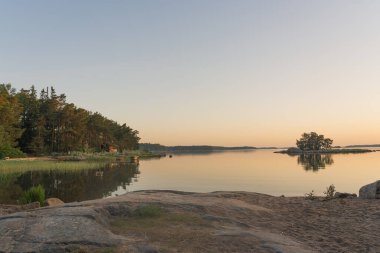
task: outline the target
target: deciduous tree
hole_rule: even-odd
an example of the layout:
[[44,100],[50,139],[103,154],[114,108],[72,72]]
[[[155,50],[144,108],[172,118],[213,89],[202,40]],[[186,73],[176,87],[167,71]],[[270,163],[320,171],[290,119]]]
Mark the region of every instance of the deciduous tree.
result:
[[312,133],[303,133],[300,139],[296,141],[296,144],[298,148],[304,151],[313,151],[330,149],[332,146],[333,140],[324,137],[324,135],[319,135],[314,132],[310,132]]

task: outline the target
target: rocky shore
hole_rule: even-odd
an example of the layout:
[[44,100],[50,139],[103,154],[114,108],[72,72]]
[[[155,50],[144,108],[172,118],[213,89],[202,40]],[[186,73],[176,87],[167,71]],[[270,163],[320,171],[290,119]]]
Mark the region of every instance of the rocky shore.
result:
[[0,252],[163,252],[336,252],[380,252],[380,242],[377,237],[380,233],[380,200],[374,200],[355,198],[343,199],[337,198],[326,201],[323,197],[308,201],[303,197],[276,197],[257,193],[241,192],[192,193],[168,191],[140,191],[126,194],[118,197],[75,203],[69,203],[59,206],[22,211],[0,208],[0,248]]

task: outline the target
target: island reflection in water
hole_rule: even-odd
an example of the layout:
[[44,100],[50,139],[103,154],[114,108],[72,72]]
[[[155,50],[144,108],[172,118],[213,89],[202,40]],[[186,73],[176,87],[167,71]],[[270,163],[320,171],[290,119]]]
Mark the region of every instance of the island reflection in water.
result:
[[320,169],[325,169],[327,165],[331,165],[335,162],[334,161],[331,154],[303,154],[298,156],[297,161],[298,164],[302,165],[303,168],[307,171],[312,171],[316,172]]
[[10,174],[0,177],[0,203],[12,204],[16,204],[23,191],[27,190],[33,186],[42,185],[45,190],[46,197],[56,197],[66,202],[82,201],[107,197],[120,188],[126,190],[128,185],[137,180],[137,175],[140,173],[138,165],[133,163],[112,163],[98,169],[87,170],[67,171],[54,170],[48,171],[31,171],[23,173]]

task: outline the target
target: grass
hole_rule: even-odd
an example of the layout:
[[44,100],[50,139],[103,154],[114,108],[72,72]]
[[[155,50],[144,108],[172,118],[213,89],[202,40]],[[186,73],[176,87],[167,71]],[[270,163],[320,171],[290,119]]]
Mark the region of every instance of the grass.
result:
[[105,165],[108,162],[97,161],[99,162],[84,161],[80,161],[76,162],[48,160],[2,160],[0,163],[0,174],[18,173],[28,171],[34,171],[57,170],[76,170],[95,169]]
[[184,212],[170,212],[152,204],[137,207],[129,217],[119,217],[111,221],[111,230],[113,233],[136,237],[140,238],[154,244],[159,244],[161,250],[170,252],[175,249],[180,250],[187,250],[193,252],[200,252],[200,245],[206,245],[212,236],[210,226],[202,218],[195,214]]
[[38,201],[39,202],[41,206],[43,206],[45,199],[45,190],[42,185],[38,185],[38,186],[31,187],[30,189],[24,192],[23,193],[20,199],[20,201],[22,204],[26,204]]
[[63,155],[57,154],[53,155],[53,159],[54,158],[61,161],[91,161],[102,162],[100,161],[108,162],[113,161],[118,157],[120,157],[120,154],[106,153],[95,153],[75,152],[71,152],[71,154],[67,155]]
[[79,170],[96,169],[116,160],[127,161],[129,157],[136,156],[143,158],[151,158],[163,155],[149,153],[141,151],[129,151],[122,154],[102,153],[91,153],[73,152],[69,155],[62,155],[56,154],[50,157],[37,158],[36,160],[26,159],[22,159],[0,160],[0,174],[19,173],[29,171],[62,170],[60,171]]
[[[162,231],[159,229],[167,226],[168,230],[170,226],[174,227],[183,226],[193,226],[196,224],[202,224],[203,222],[200,217],[192,214],[174,213],[166,213],[158,216],[152,217],[126,217],[118,218],[112,221],[111,225],[114,231],[120,234],[127,233],[134,233],[142,235],[148,234],[151,235],[157,235],[159,238]],[[151,237],[154,238],[154,236]]]
[[149,204],[151,205],[146,205],[140,206],[134,210],[132,214],[134,217],[143,218],[152,218],[162,216],[160,215],[164,212],[163,211],[160,207],[153,204]]

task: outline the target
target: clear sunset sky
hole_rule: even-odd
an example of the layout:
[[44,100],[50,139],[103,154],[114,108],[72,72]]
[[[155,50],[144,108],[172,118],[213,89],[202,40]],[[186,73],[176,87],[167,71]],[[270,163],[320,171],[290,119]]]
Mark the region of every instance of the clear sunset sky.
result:
[[33,84],[39,89],[52,84],[59,93],[65,93],[72,103],[92,111],[97,111],[110,118],[139,130],[143,142],[159,143],[167,145],[185,145],[200,144],[221,145],[286,146],[293,145],[302,132],[316,131],[334,139],[336,145],[380,143],[380,1],[318,0],[303,1],[205,0],[157,0],[119,1],[73,0],[69,1],[45,0],[0,0],[0,83],[11,83],[17,88],[26,88]]

